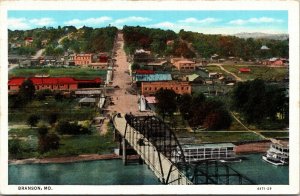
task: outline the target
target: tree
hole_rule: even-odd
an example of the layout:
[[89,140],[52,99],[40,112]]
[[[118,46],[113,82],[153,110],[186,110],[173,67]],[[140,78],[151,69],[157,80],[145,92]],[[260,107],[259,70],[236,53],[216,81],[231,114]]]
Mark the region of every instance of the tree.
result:
[[40,118],[40,117],[34,114],[33,114],[29,116],[27,120],[27,124],[31,126],[31,129],[34,125],[35,127],[38,122]]
[[179,97],[177,101],[179,110],[181,113],[184,119],[188,119],[189,117],[189,113],[191,109],[192,103],[192,96],[188,94],[184,94],[180,96]]
[[50,89],[43,89],[45,90],[40,90],[36,92],[36,98],[41,101],[46,99],[46,97],[51,95],[52,93]]
[[91,134],[91,131],[87,128],[77,124],[78,123],[74,123],[76,122],[71,123],[67,121],[59,121],[55,128],[56,132],[60,133],[61,134],[69,134],[74,135],[87,134]]
[[40,153],[44,153],[49,151],[52,150],[58,149],[60,144],[60,139],[57,134],[53,133],[48,133],[48,129],[46,126],[42,126],[38,128],[38,135],[39,133],[38,140],[38,150]]
[[30,79],[25,80],[21,85],[20,88],[18,95],[18,97],[24,102],[22,103],[26,103],[30,101],[34,98],[35,92],[35,87],[33,83]]
[[203,126],[208,129],[215,130],[225,129],[229,128],[232,122],[232,120],[231,116],[227,110],[222,109],[218,109],[214,111],[213,111],[208,114],[204,120]]
[[234,89],[232,95],[232,108],[241,113],[245,120],[249,123],[259,124],[263,122],[264,120],[269,119],[274,120],[278,120],[278,112],[282,117],[284,121],[287,116],[285,115],[288,110],[288,99],[285,94],[285,89],[277,85],[270,84],[266,84],[263,80],[255,79],[256,80],[239,83]]
[[22,145],[20,139],[14,138],[12,140],[11,138],[8,142],[8,147],[9,157],[16,158],[20,157],[19,156],[22,152]]
[[163,89],[161,88],[155,93],[155,97],[157,101],[157,109],[160,114],[162,114],[164,120],[165,115],[170,115],[172,116],[174,112],[175,112],[177,108],[176,99],[177,94],[172,90],[168,89]]
[[39,127],[38,130],[38,135],[42,137],[46,136],[48,134],[48,130],[47,126],[43,125]]
[[136,63],[134,63],[131,65],[131,69],[132,71],[140,69],[140,65]]
[[62,101],[64,96],[63,95],[61,92],[55,92],[54,97],[56,101]]
[[50,113],[48,117],[48,121],[50,125],[52,125],[56,123],[58,118],[58,113]]

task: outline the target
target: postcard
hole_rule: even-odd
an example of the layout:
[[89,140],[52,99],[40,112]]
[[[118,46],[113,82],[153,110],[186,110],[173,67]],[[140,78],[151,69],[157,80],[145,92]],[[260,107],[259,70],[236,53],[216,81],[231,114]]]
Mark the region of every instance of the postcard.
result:
[[81,195],[106,194],[247,194],[299,194],[299,2],[295,1],[83,1],[6,1],[1,1],[1,51],[1,173],[1,194],[8,195],[15,194],[77,194]]

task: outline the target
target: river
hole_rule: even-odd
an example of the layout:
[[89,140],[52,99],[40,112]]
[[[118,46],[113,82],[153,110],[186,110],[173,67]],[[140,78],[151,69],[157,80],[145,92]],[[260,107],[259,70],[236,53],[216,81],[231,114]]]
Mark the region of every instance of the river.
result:
[[[124,166],[122,161],[117,159],[118,160],[104,160],[57,164],[29,164],[17,165],[9,164],[9,185],[16,185],[24,184],[31,185],[38,185],[42,184],[49,185],[156,185],[160,184],[150,169],[148,169],[147,165],[137,165],[139,164]],[[243,156],[247,158],[240,163],[231,163],[230,166],[254,181],[258,184],[288,184],[289,182],[288,176],[289,172],[288,166],[274,166],[261,160],[261,154],[251,154]]]

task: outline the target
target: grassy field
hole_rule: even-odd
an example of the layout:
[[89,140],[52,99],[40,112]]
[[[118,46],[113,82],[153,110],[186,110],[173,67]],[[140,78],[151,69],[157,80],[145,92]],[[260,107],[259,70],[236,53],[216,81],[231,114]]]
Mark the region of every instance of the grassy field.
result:
[[273,131],[269,131],[267,132],[261,132],[262,135],[266,137],[279,138],[287,138],[289,137],[289,133],[288,131],[284,132]]
[[218,142],[229,142],[248,141],[259,140],[263,139],[263,138],[254,133],[250,132],[217,132],[201,131],[203,132],[198,132],[194,134],[195,138],[197,138],[197,140],[201,142],[208,143],[213,142],[211,143]]
[[24,107],[20,108],[9,108],[8,116],[9,124],[25,124],[28,118],[31,114],[35,114],[39,116],[42,120],[47,121],[49,114],[53,113],[57,113],[60,120],[69,120],[73,121],[84,120],[89,120],[95,116],[96,112],[95,108],[89,107],[78,107],[78,99],[64,99],[61,101],[57,101],[52,97],[48,97],[46,100],[42,101],[35,100],[28,104]]
[[[271,81],[279,81],[284,79],[288,74],[288,69],[284,68],[278,68],[262,66],[258,66],[240,65],[223,65],[224,68],[233,73],[244,80],[251,80],[256,78],[260,78],[264,80]],[[212,65],[210,65],[205,68],[212,72],[218,72],[225,73],[219,67]],[[239,73],[239,68],[248,68],[251,70],[250,73]]]
[[[100,135],[98,131],[94,127],[91,135],[73,135],[75,136],[67,135],[59,135],[60,139],[60,145],[59,149],[50,151],[41,155],[37,150],[38,144],[38,137],[36,129],[27,128],[21,129],[11,129],[9,132],[9,137],[12,137],[20,139],[21,148],[21,152],[14,157],[9,158],[16,158],[20,159],[31,158],[35,157],[38,158],[48,157],[52,157],[73,156],[81,154],[103,154],[112,153],[114,148],[117,146],[117,143],[113,141],[113,133],[112,128],[110,125],[108,132],[104,135]],[[13,140],[9,140],[10,143]]]
[[50,67],[52,68],[46,67],[37,67],[33,68],[16,68],[10,71],[9,73],[9,77],[31,77],[36,75],[40,75],[45,74],[43,75],[48,75],[51,77],[67,77],[84,78],[88,79],[89,78],[101,77],[103,79],[107,78],[106,77],[106,70],[96,70],[88,68],[72,67],[65,68],[63,67]]

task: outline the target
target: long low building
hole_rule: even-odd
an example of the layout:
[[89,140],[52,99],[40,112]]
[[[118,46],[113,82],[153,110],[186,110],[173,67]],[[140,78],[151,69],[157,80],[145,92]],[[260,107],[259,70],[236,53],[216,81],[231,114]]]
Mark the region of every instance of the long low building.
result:
[[[205,160],[228,160],[236,158],[235,147],[235,145],[231,143],[212,143],[210,144],[187,145],[181,145],[182,149],[185,156],[186,162],[190,163],[191,162],[195,162]],[[177,154],[178,158],[181,154]]]
[[180,94],[191,94],[191,84],[190,86],[189,82],[181,81],[161,81],[159,82],[142,82],[141,87],[141,94],[144,95],[152,95],[156,93],[159,89],[167,89],[174,90],[175,93]]
[[[48,89],[53,90],[70,91],[74,91],[81,88],[99,88],[102,81],[100,78],[98,78],[87,80],[76,79],[71,77],[30,77],[32,78],[28,78],[28,79],[32,81],[34,85],[36,90],[41,90]],[[8,84],[8,88],[9,92],[18,92],[22,84],[27,78],[23,77],[17,77],[9,79]]]

